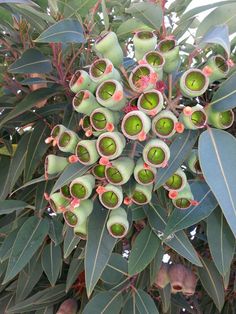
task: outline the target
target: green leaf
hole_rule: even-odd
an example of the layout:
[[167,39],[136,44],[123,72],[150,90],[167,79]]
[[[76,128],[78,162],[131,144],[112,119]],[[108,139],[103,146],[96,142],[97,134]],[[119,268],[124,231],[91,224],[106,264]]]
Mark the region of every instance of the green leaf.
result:
[[218,7],[211,12],[211,13],[206,16],[200,24],[197,30],[196,36],[198,37],[202,36],[207,32],[211,29],[210,28],[216,26],[214,25],[219,25],[223,24],[228,25],[229,31],[230,34],[236,31],[236,19],[235,21],[236,14],[236,8],[235,3],[230,3],[223,6]]
[[162,289],[158,289],[161,299],[162,307],[162,309],[164,313],[168,312],[169,309],[171,305],[171,287],[169,283],[167,286]]
[[39,184],[37,184],[35,196],[35,207],[37,211],[44,210],[46,207],[48,203],[44,196],[44,193],[46,193],[50,194],[51,192],[52,186],[53,188],[54,182],[51,180],[46,180],[48,181],[39,182]]
[[69,164],[61,174],[54,186],[51,193],[53,193],[59,189],[63,186],[69,183],[73,180],[81,176],[87,172],[91,167],[92,166],[86,166],[82,164],[78,163],[73,163],[75,164]]
[[196,251],[186,235],[182,230],[178,232],[165,239],[163,237],[167,219],[166,211],[159,205],[157,197],[153,195],[152,201],[148,204],[143,207],[146,213],[149,223],[153,230],[158,236],[161,240],[174,250],[192,263],[198,266],[201,266],[201,262]]
[[51,72],[52,68],[51,61],[42,54],[39,50],[34,48],[31,48],[25,51],[24,51],[20,58],[10,65],[8,72],[13,73],[47,73]]
[[54,314],[54,310],[53,306],[48,306],[42,309],[37,310],[35,313],[36,314]]
[[25,182],[29,181],[32,177],[38,165],[42,160],[42,158],[46,152],[48,148],[48,146],[45,142],[45,138],[49,137],[50,131],[50,130],[48,126],[43,122],[38,122],[34,127],[34,129],[31,134],[27,149],[27,151],[25,163]]
[[78,276],[84,269],[84,260],[80,259],[77,258],[79,257],[76,257],[71,260],[69,268],[67,275],[66,284],[66,292],[68,292],[71,287],[78,277]]
[[159,247],[161,242],[160,240],[152,230],[149,226],[146,226],[138,235],[131,250],[128,263],[128,272],[131,276],[141,272],[141,271],[147,267],[154,258]]
[[236,236],[236,187],[235,183],[236,171],[236,139],[230,134],[221,130],[208,128],[208,130],[202,133],[199,139],[199,158],[202,171],[205,179],[215,196],[224,214],[229,225],[235,236]]
[[1,263],[7,259],[8,259],[11,253],[12,247],[16,237],[19,230],[20,229],[16,229],[9,233],[8,235],[4,240],[1,245],[0,250],[0,263]]
[[129,314],[133,313],[138,314],[159,314],[158,310],[151,296],[144,291],[140,289],[135,289],[133,293],[132,292],[132,297],[127,300],[123,309],[122,314]]
[[128,276],[128,264],[126,259],[120,254],[116,253],[112,253],[110,258],[101,276],[101,280],[106,283],[111,285],[115,285],[119,283],[120,281],[124,279],[124,276]]
[[235,108],[236,98],[236,91],[235,87],[236,81],[236,72],[234,72],[228,79],[224,81],[213,95],[213,96],[212,100],[210,104],[214,110],[220,112]]
[[126,8],[126,13],[128,13],[142,21],[145,24],[150,27],[154,29],[159,29],[162,23],[162,16],[163,18],[162,10],[161,6],[157,3],[154,3],[142,2],[140,3],[135,3],[131,5],[127,10]]
[[7,313],[11,314],[12,313],[25,313],[44,308],[49,305],[50,305],[59,301],[65,297],[65,285],[63,284],[56,285],[58,286],[47,288],[45,289],[20,302],[15,305],[16,306],[10,307],[7,311]]
[[64,11],[64,15],[66,18],[70,18],[74,16],[76,17],[81,16],[81,17],[86,16],[88,15],[88,11],[97,3],[97,0],[71,0],[66,3],[65,1],[64,4],[65,4]]
[[69,227],[67,227],[67,228],[64,240],[63,247],[64,258],[67,258],[72,252],[75,248],[79,242],[81,240],[79,236],[75,235],[74,234],[73,228]]
[[224,302],[224,288],[222,278],[219,273],[214,264],[214,263],[204,258],[201,259],[203,266],[203,267],[198,269],[198,274],[202,284],[204,288],[208,294],[213,300],[215,304],[219,311],[223,308]]
[[51,243],[45,246],[42,253],[42,266],[45,273],[51,285],[54,286],[59,276],[62,264],[62,259],[61,250],[60,246],[55,246],[52,241]]
[[108,30],[109,28],[109,18],[107,9],[106,5],[106,1],[104,0],[102,0],[101,4],[102,6],[102,11],[103,17],[105,28],[105,30]]
[[90,296],[102,273],[105,268],[110,257],[113,249],[116,243],[117,239],[113,238],[108,232],[106,227],[106,223],[109,215],[109,210],[103,208],[97,199],[94,204],[94,209],[90,216],[89,216],[87,241],[85,251],[85,279],[88,298]]
[[123,300],[121,292],[123,291],[113,292],[105,291],[107,292],[101,292],[95,295],[87,304],[82,313],[83,314],[92,314],[90,313],[97,314],[111,314],[109,313],[115,314],[119,314],[122,306]]
[[152,30],[152,28],[150,28],[137,18],[133,17],[133,18],[128,19],[121,23],[116,32],[116,33],[118,37],[126,38],[131,36],[132,32],[136,31],[145,30]]
[[42,33],[40,35],[35,41],[41,43],[52,43],[50,42],[59,43],[57,42],[67,43],[72,42],[83,43],[87,42],[84,36],[83,29],[81,23],[77,20],[70,19],[66,19],[58,22],[51,26]]
[[0,201],[0,215],[7,214],[9,214],[15,211],[23,209],[27,207],[28,205],[27,203],[19,200],[6,200],[4,201]]
[[158,249],[156,254],[154,258],[150,264],[149,266],[150,280],[150,285],[152,286],[154,283],[156,279],[156,275],[161,266],[162,261],[164,253],[164,249],[162,245],[158,247]]
[[36,90],[27,95],[24,99],[17,104],[15,108],[10,111],[4,118],[0,120],[0,127],[7,122],[12,119],[29,110],[38,102],[49,98],[54,95],[58,93],[58,91],[52,88],[42,88],[37,90]]
[[193,181],[190,185],[195,200],[199,202],[197,206],[192,206],[186,210],[181,210],[177,208],[174,209],[169,218],[165,230],[165,237],[168,237],[172,233],[186,228],[195,224],[209,216],[216,207],[218,203],[215,198],[209,187],[205,182],[201,181]]
[[207,219],[207,237],[211,255],[216,266],[221,275],[225,276],[228,271],[230,270],[230,266],[234,255],[235,249],[235,238],[224,217],[219,206]]
[[63,229],[63,225],[59,219],[56,218],[58,217],[53,217],[49,222],[50,226],[48,235],[49,235],[50,238],[54,243],[56,245],[60,244],[63,240],[63,236],[62,233]]
[[12,160],[8,157],[10,156],[1,156],[0,154],[0,175],[2,184],[0,186],[0,200],[4,200],[6,197],[8,193],[7,188],[8,190],[8,183],[9,169],[11,161]]
[[158,169],[155,184],[155,190],[157,189],[165,183],[181,165],[185,160],[190,152],[195,143],[197,139],[199,134],[197,131],[188,130],[181,134],[178,134],[174,141],[173,142],[170,147],[170,158],[168,162],[168,166],[164,168]]
[[29,261],[37,250],[41,245],[49,230],[49,225],[47,219],[39,219],[33,215],[23,224],[19,231],[15,240],[9,260],[7,270],[5,275],[4,282],[5,283],[9,281],[17,275],[24,267]]
[[43,269],[41,263],[41,251],[39,250],[31,260],[27,266],[20,272],[17,283],[16,295],[16,299],[17,301],[24,300],[31,292],[40,279],[43,272]]
[[225,50],[228,56],[230,55],[230,47],[229,30],[227,25],[216,25],[209,29],[209,30],[203,37],[200,41],[199,44],[201,46],[208,43],[213,44],[217,44],[222,46]]
[[26,134],[22,136],[22,137],[17,145],[17,148],[11,161],[6,180],[4,182],[4,186],[3,188],[1,197],[4,198],[11,192],[15,184],[21,175],[24,168],[25,163],[25,159],[27,151],[27,147],[30,136],[30,135],[31,134],[27,133]]

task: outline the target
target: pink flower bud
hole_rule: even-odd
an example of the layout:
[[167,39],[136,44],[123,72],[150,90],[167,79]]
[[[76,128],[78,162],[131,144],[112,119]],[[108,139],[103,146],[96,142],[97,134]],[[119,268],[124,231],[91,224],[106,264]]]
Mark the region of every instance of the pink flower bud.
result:
[[96,191],[99,195],[103,194],[106,190],[104,186],[98,186],[98,189],[97,187]]
[[187,106],[183,109],[183,114],[186,116],[191,116],[193,112],[191,107]]
[[123,203],[128,206],[129,205],[131,205],[133,203],[131,198],[127,197],[125,197]]
[[91,137],[93,134],[92,130],[90,129],[88,129],[85,133],[86,137]]
[[175,123],[175,129],[177,133],[183,133],[185,128],[183,123],[179,122]]
[[105,157],[101,157],[99,161],[99,164],[102,165],[106,166],[110,166],[113,164],[109,161],[110,160]]
[[209,66],[205,66],[202,71],[206,76],[211,76],[213,72],[213,69]]
[[79,161],[79,158],[75,155],[71,155],[68,159],[69,163],[75,163]]
[[109,132],[113,132],[114,131],[114,127],[113,123],[108,122],[106,125],[106,130]]
[[178,192],[173,190],[169,191],[168,195],[170,199],[176,199],[178,195]]

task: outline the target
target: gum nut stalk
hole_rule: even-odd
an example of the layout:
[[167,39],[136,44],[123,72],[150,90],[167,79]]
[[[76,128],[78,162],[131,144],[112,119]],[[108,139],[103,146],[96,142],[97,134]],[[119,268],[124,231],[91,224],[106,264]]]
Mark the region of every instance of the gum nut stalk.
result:
[[76,314],[77,312],[77,308],[78,308],[76,300],[75,300],[71,298],[66,300],[60,305],[60,306],[57,312],[55,313],[58,314]]
[[186,159],[186,164],[191,171],[196,174],[202,174],[202,172],[200,164],[198,155],[198,151],[197,149],[193,149],[190,154],[187,160]]
[[205,111],[201,106],[202,105],[195,105],[197,106],[190,107],[192,112],[190,115],[186,115],[183,110],[179,117],[179,121],[183,123],[186,129],[190,129],[195,130],[201,128],[202,128],[206,125],[207,121],[207,115]]
[[105,179],[105,170],[106,166],[104,165],[97,164],[94,166],[93,167],[91,171],[93,175],[97,180],[101,180]]
[[79,139],[78,135],[74,132],[70,130],[66,130],[68,131],[64,131],[60,136],[58,140],[58,146],[59,150],[63,152],[74,153],[76,145],[78,144],[79,140]]
[[64,219],[67,224],[72,227],[79,226],[77,225],[82,225],[86,220],[87,218],[91,213],[93,209],[93,204],[92,200],[88,199],[80,202],[79,206],[72,209],[67,210],[63,212]]
[[126,183],[130,178],[133,172],[134,166],[134,161],[132,158],[126,157],[121,157],[117,159],[113,161],[112,161],[111,165],[106,166],[105,173],[107,181],[115,185],[122,185]]
[[108,124],[117,125],[119,121],[120,117],[120,116],[119,112],[112,111],[106,108],[101,108],[101,107],[97,109],[96,109],[91,113],[90,117],[90,121],[92,126],[96,131],[100,131],[107,130],[108,126]]
[[171,264],[169,268],[168,273],[170,281],[171,287],[171,292],[173,293],[177,293],[182,291],[183,290],[186,273],[186,269],[184,265],[180,264]]
[[191,189],[188,183],[186,183],[184,189],[180,191],[175,199],[172,199],[172,202],[174,206],[178,208],[183,210],[188,209],[192,204],[193,199],[194,201],[193,195],[191,191]]
[[152,67],[147,64],[143,65],[139,65],[134,68],[130,74],[129,79],[129,83],[132,90],[139,93],[152,89],[155,89],[157,80],[158,80],[158,77],[156,73]]
[[157,171],[154,167],[146,165],[143,160],[142,158],[139,158],[136,163],[134,170],[134,177],[137,182],[142,185],[149,185],[153,183],[154,182]]
[[185,277],[184,284],[182,292],[185,296],[191,296],[195,294],[196,287],[197,283],[197,278],[193,271],[190,269],[186,269],[186,273]]
[[84,164],[85,165],[93,165],[99,159],[99,155],[97,151],[96,144],[97,140],[80,140],[78,144],[75,151],[80,163]]
[[126,104],[126,99],[124,95],[123,87],[119,81],[112,79],[111,80],[107,80],[101,83],[98,87],[96,91],[96,98],[99,104],[113,111],[118,111],[122,109]]
[[73,99],[72,103],[74,110],[78,112],[83,114],[90,115],[93,110],[100,107],[100,106],[96,100],[95,96],[88,90],[82,90],[76,94]]
[[128,233],[129,227],[129,223],[127,218],[127,214],[125,210],[122,208],[120,207],[115,209],[110,212],[109,217],[107,221],[107,229],[111,236],[115,238],[123,238]]
[[152,130],[158,137],[163,138],[169,138],[173,136],[176,132],[176,130],[175,128],[178,121],[177,117],[170,111],[168,110],[163,110],[154,117],[152,121]]
[[209,79],[204,73],[204,72],[198,69],[190,69],[186,71],[185,71],[181,77],[180,80],[180,88],[183,95],[190,98],[197,97],[203,95],[207,89],[209,84]]
[[168,272],[169,270],[169,265],[166,263],[162,263],[160,268],[158,272],[157,273],[154,285],[159,288],[163,289],[164,288],[169,284],[170,280]]
[[46,156],[45,161],[45,174],[48,175],[48,174],[51,175],[57,174],[63,171],[65,168],[69,163],[67,158],[66,157],[62,157],[51,154],[50,154]]
[[89,198],[95,186],[95,180],[94,176],[90,174],[87,174],[73,180],[70,185],[70,193],[74,198],[82,200]]
[[114,209],[120,207],[123,201],[123,191],[121,187],[120,186],[116,186],[111,184],[107,184],[105,187],[105,191],[103,193],[99,194],[99,199],[101,203],[105,208],[110,209]]
[[136,60],[138,60],[142,59],[145,53],[147,52],[155,49],[157,42],[157,38],[155,34],[153,32],[149,31],[140,31],[136,32],[133,38],[133,40],[135,55]]
[[147,185],[146,186],[136,183],[132,196],[132,201],[136,204],[141,205],[148,204],[151,200],[152,196],[153,184]]
[[175,71],[178,68],[180,60],[179,50],[179,46],[177,44],[176,40],[172,39],[162,39],[158,44],[157,48],[162,54],[165,60],[165,63],[163,68],[165,73],[171,73]]
[[146,53],[143,58],[143,61],[152,67],[158,75],[159,80],[162,80],[163,76],[163,69],[165,62],[164,56],[159,52],[157,51],[150,51]]
[[124,55],[119,43],[117,36],[114,32],[104,32],[99,36],[95,42],[94,46],[96,51],[105,58],[108,58],[112,62],[115,67],[118,67],[121,63],[122,65]]
[[50,195],[49,203],[52,210],[56,213],[61,213],[69,206],[70,202],[69,200],[62,195],[61,194],[60,192],[57,192]]
[[89,90],[92,92],[94,92],[96,88],[96,86],[95,82],[92,81],[89,75],[86,71],[82,70],[79,70],[75,72],[70,81],[69,86],[72,92],[77,93],[82,90]]
[[96,143],[97,149],[98,152],[101,157],[104,157],[110,160],[114,159],[120,156],[121,155],[126,144],[126,141],[123,135],[119,132],[105,132],[99,136]]
[[233,110],[229,110],[220,112],[214,110],[214,106],[209,105],[205,108],[208,118],[208,122],[210,125],[220,129],[226,129],[230,127],[231,127],[234,122],[234,114]]
[[91,79],[98,84],[99,84],[106,80],[110,79],[114,79],[120,81],[121,79],[120,73],[117,70],[109,59],[103,58],[104,59],[99,59],[94,61],[90,67],[89,72]]
[[151,90],[144,92],[139,96],[137,105],[138,109],[148,115],[153,116],[160,112],[163,108],[164,107],[163,104],[164,101],[162,93],[159,91],[154,89],[152,90]]
[[88,218],[80,225],[76,225],[74,228],[74,235],[79,236],[81,239],[86,240],[87,236],[88,228]]
[[187,183],[187,178],[185,173],[180,167],[165,183],[163,186],[166,190],[170,191],[174,190],[175,191],[179,191],[183,190],[185,186]]
[[209,76],[209,82],[211,83],[217,80],[219,80],[226,77],[228,74],[230,70],[229,66],[226,60],[220,55],[216,55],[209,58],[206,64],[206,66],[210,67],[212,70],[211,74]]
[[125,115],[123,118],[121,126],[122,133],[126,136],[124,137],[134,140],[141,140],[140,135],[142,134],[147,135],[151,128],[151,121],[149,117],[143,112],[138,110],[133,110]]
[[157,168],[166,166],[170,157],[170,152],[169,148],[167,144],[161,140],[157,139],[152,139],[148,141],[143,150],[143,158],[144,162],[150,166],[156,167]]

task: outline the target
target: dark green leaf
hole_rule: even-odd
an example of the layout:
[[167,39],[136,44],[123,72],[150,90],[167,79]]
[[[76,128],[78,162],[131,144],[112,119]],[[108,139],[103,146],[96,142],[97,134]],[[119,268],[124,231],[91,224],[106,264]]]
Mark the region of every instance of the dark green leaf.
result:
[[47,73],[51,71],[52,69],[51,61],[42,54],[39,50],[34,48],[27,49],[29,50],[24,51],[20,58],[18,59],[10,66],[8,71],[11,73]]
[[65,284],[61,284],[54,287],[47,288],[37,293],[25,300],[18,303],[14,306],[8,309],[7,313],[11,314],[12,313],[25,313],[30,312],[34,310],[45,308],[47,306],[57,302],[63,298],[65,297]]
[[7,269],[4,280],[5,283],[15,277],[24,267],[29,261],[42,243],[47,234],[49,229],[49,225],[47,219],[39,219],[33,215],[23,224],[19,231],[15,240],[9,260]]
[[67,227],[67,228],[64,240],[63,246],[64,258],[67,258],[72,252],[76,247],[80,240],[80,237],[74,234],[73,228],[69,227]]
[[78,257],[75,257],[71,260],[67,276],[66,283],[66,292],[68,292],[71,287],[78,277],[78,276],[84,269],[84,260],[82,259],[78,259]]
[[39,280],[43,272],[42,266],[41,263],[41,251],[39,250],[31,260],[29,264],[20,272],[17,283],[16,295],[16,299],[17,301],[24,300],[31,292]]
[[82,313],[83,314],[92,314],[90,313],[97,314],[108,314],[112,313],[115,314],[119,314],[122,306],[122,296],[121,291],[117,292],[112,292],[106,291],[108,292],[103,292],[99,293],[88,302],[85,308]]
[[62,259],[61,250],[60,246],[55,246],[53,242],[51,242],[51,243],[45,246],[42,253],[42,265],[43,269],[46,274],[49,281],[52,286],[54,286],[58,278],[61,269],[62,263]]
[[58,93],[59,92],[52,88],[41,88],[28,94],[23,100],[18,103],[14,109],[7,114],[4,118],[0,120],[0,128],[4,124],[10,120],[31,109],[38,102],[47,99],[52,96]]
[[161,298],[162,305],[162,309],[165,314],[169,309],[171,305],[171,287],[169,283],[167,286],[162,289],[159,289],[159,293]]
[[224,302],[224,288],[222,278],[219,273],[214,264],[210,261],[202,258],[201,260],[203,265],[203,267],[198,269],[198,273],[202,284],[204,288],[209,295],[213,300],[215,304],[219,311],[223,308]]
[[234,72],[228,79],[221,84],[219,88],[213,95],[213,97],[211,103],[212,109],[219,112],[225,111],[231,109],[235,108],[236,96],[236,91],[235,87],[236,81],[236,72]]
[[63,225],[59,219],[56,218],[58,217],[53,217],[53,219],[50,219],[49,224],[50,225],[49,232],[48,234],[51,239],[54,243],[56,245],[60,244],[63,241],[63,237],[62,233],[63,229]]
[[9,185],[8,182],[9,171],[11,160],[9,157],[10,156],[1,156],[0,154],[0,175],[2,184],[0,186],[0,200],[4,200],[6,197],[8,193],[7,189]]
[[121,255],[117,253],[112,253],[112,254],[101,276],[102,281],[111,285],[115,285],[119,283],[120,281],[124,279],[124,276],[127,276],[128,268],[128,264],[126,259]]
[[157,189],[165,183],[168,179],[181,165],[183,163],[190,152],[197,139],[199,134],[197,131],[188,130],[183,133],[178,135],[177,136],[173,142],[170,147],[170,158],[168,162],[168,166],[164,168],[159,169],[157,173],[155,185],[155,189]]
[[40,35],[35,41],[37,42],[44,43],[59,42],[66,43],[71,42],[84,43],[87,41],[86,40],[83,33],[83,29],[79,21],[77,20],[70,19],[66,19],[58,22],[51,26],[42,33]]
[[4,201],[0,201],[0,215],[7,214],[14,212],[14,211],[23,209],[27,207],[28,205],[27,203],[19,200],[6,200]]
[[162,21],[162,16],[163,16],[161,7],[158,3],[154,3],[142,2],[140,3],[135,3],[130,6],[126,11],[128,13],[142,21],[145,24],[150,27],[154,29],[159,29],[161,25]]
[[10,233],[8,235],[2,243],[1,247],[0,248],[0,263],[1,263],[7,259],[9,258],[12,248],[14,242],[17,234],[19,230],[17,228]]
[[117,240],[115,238],[111,237],[107,230],[106,225],[107,220],[109,215],[109,210],[102,208],[100,203],[97,199],[94,204],[94,209],[92,213],[89,217],[87,241],[85,251],[85,273],[86,287],[88,296],[90,296],[94,288],[107,264]]
[[207,237],[212,258],[219,272],[223,276],[230,270],[230,266],[234,255],[235,249],[235,238],[224,217],[222,212],[219,207],[207,218]]
[[104,20],[105,30],[108,30],[109,28],[109,18],[107,9],[106,5],[106,1],[104,0],[102,0],[101,4],[102,6],[103,20]]
[[146,226],[138,235],[131,250],[128,263],[128,272],[131,276],[135,274],[140,272],[147,267],[153,259],[154,258],[159,247],[161,242],[160,240],[152,230],[149,226]]
[[153,285],[156,279],[156,275],[161,266],[162,261],[164,253],[164,249],[162,245],[158,248],[158,249],[156,254],[154,258],[150,264],[149,268],[150,276],[150,285]]
[[51,193],[55,192],[63,186],[69,183],[73,180],[81,176],[87,172],[90,168],[92,166],[86,166],[82,164],[78,163],[74,163],[67,166],[58,179],[55,184],[53,188]]
[[217,202],[209,187],[205,182],[199,181],[193,181],[191,185],[191,190],[194,196],[194,199],[199,202],[197,206],[192,206],[188,209],[184,211],[179,209],[175,208],[168,219],[165,231],[165,236],[167,237],[172,233],[186,228],[195,224],[204,219],[211,214],[211,213],[216,207],[218,203]]
[[82,16],[82,17],[87,15],[89,10],[90,9],[96,4],[97,0],[70,0],[69,2],[65,3],[64,14],[64,15],[66,18],[70,18],[74,16]]
[[122,314],[129,314],[133,313],[138,314],[159,314],[159,313],[153,300],[146,292],[140,289],[136,290],[136,288],[133,293],[131,298],[129,298],[125,305],[123,309]]
[[42,122],[40,122],[35,125],[34,129],[31,134],[27,149],[27,151],[25,163],[26,163],[25,168],[25,182],[29,181],[32,177],[34,173],[34,172],[48,148],[48,146],[45,142],[45,138],[47,138],[50,133],[50,130],[46,124]]
[[53,181],[46,180],[48,181],[39,182],[41,183],[37,184],[35,196],[35,207],[37,211],[44,210],[48,203],[49,202],[45,199],[44,194],[45,193],[46,193],[50,194],[54,183]]
[[208,130],[202,133],[199,140],[199,158],[202,171],[205,179],[215,196],[226,218],[229,225],[235,236],[236,236],[236,187],[235,183],[236,171],[236,140],[232,135],[224,131],[215,129],[208,128]]

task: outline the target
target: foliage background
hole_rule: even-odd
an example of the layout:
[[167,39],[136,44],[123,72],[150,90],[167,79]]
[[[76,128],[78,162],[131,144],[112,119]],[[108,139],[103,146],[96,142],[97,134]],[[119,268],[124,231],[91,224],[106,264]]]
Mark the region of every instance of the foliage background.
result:
[[[116,32],[123,48],[132,53],[131,37],[134,30],[152,28],[159,34],[164,31],[160,1],[144,1],[141,8],[127,0],[116,1],[78,0],[6,1],[0,0],[0,103],[1,111],[0,128],[0,175],[1,179],[0,194],[0,274],[2,284],[0,288],[0,303],[4,313],[54,313],[64,299],[73,296],[79,300],[80,308],[79,313],[128,313],[181,313],[184,307],[187,313],[233,313],[236,307],[235,294],[236,289],[235,276],[236,192],[235,188],[236,168],[236,141],[229,133],[235,135],[235,124],[228,132],[215,130],[207,131],[200,141],[201,162],[208,170],[208,164],[218,167],[216,153],[212,148],[212,138],[217,144],[217,149],[226,177],[216,177],[221,182],[220,188],[215,185],[216,178],[204,174],[210,186],[193,178],[192,189],[201,204],[181,214],[173,209],[161,186],[164,181],[157,182],[159,188],[151,203],[143,208],[131,206],[130,211],[134,226],[125,242],[115,242],[102,228],[107,218],[107,212],[103,211],[98,203],[89,221],[89,236],[87,243],[74,235],[72,230],[63,224],[61,217],[49,215],[48,206],[43,195],[57,189],[85,171],[80,165],[71,165],[58,177],[52,177],[45,182],[43,161],[46,153],[54,152],[54,148],[48,148],[44,141],[54,124],[61,123],[76,131],[80,116],[72,110],[71,102],[73,96],[69,90],[68,83],[75,70],[90,65],[94,58],[93,42],[103,29],[111,29]],[[176,0],[164,11],[167,34],[173,34],[181,45],[183,69],[188,67],[189,55],[193,60],[193,65],[198,66],[212,50],[222,54],[227,49],[235,63],[236,1],[224,1],[204,5],[184,13],[191,0]],[[180,295],[171,295],[169,286],[162,291],[152,287],[158,269],[164,253],[168,253],[172,260],[193,267],[200,278],[195,296],[187,299]],[[188,130],[171,145],[171,167],[158,174],[168,177],[182,164],[193,146],[197,144],[198,133]],[[222,84],[220,93],[208,89],[206,101],[214,102],[222,110],[236,107],[236,75],[233,69],[228,79]],[[128,255],[132,237],[136,230],[140,232],[130,256],[129,263],[120,255],[125,251]],[[198,21],[197,15],[209,9],[213,9],[202,21]],[[124,65],[127,71],[133,63],[132,58],[125,58]],[[138,220],[147,219],[147,226],[141,231]],[[164,238],[158,238],[160,230],[164,233]],[[196,229],[194,239],[189,233]],[[84,267],[86,275],[86,289],[84,275]]]

